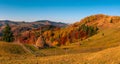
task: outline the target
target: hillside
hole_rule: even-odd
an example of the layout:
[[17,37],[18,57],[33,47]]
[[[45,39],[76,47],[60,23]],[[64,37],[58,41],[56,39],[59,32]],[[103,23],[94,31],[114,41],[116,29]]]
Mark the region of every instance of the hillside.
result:
[[[60,48],[43,49],[36,53],[40,55],[41,56],[36,57],[30,53],[29,52],[27,57],[25,54],[26,53],[22,53],[22,55],[20,54],[25,50],[21,50],[21,52],[17,52],[17,56],[13,55],[13,53],[9,53],[9,56],[7,57],[3,54],[1,54],[1,60],[0,58],[2,64],[8,64],[6,63],[12,64],[16,63],[15,64],[19,63],[23,64],[24,63],[28,64],[26,63],[33,64],[37,63],[50,64],[55,64],[55,63],[59,64],[63,63],[68,64],[76,64],[78,63],[83,64],[87,63],[92,64],[108,64],[112,63],[114,64],[118,64],[120,60],[119,59],[120,43],[119,45],[120,41],[119,36],[120,32],[120,28],[116,28],[114,29],[110,29],[102,31],[102,32],[95,35],[85,40],[84,40],[80,42],[84,42],[82,44],[78,43],[65,46],[61,46]],[[14,45],[14,44],[10,43],[11,44],[7,43],[2,43],[1,41],[2,47],[4,47],[6,49],[10,50],[12,48],[14,49],[14,47],[12,47],[12,44],[13,46],[18,45],[16,44]],[[103,37],[102,33],[106,34]],[[1,50],[5,50],[3,49],[1,48]],[[5,52],[7,53],[10,51]],[[31,49],[30,47],[29,51]],[[34,53],[36,52],[35,50]],[[18,58],[20,59],[15,59]],[[15,51],[17,49],[14,50]],[[7,45],[9,46],[6,46]],[[29,59],[30,58],[32,59]]]
[[[38,36],[40,31],[43,31],[55,29],[59,29],[64,27],[68,25],[67,24],[59,22],[55,22],[47,20],[42,20],[31,22],[17,21],[4,20],[0,20],[0,40],[3,40],[1,39],[2,33],[2,31],[6,25],[7,24],[9,24],[14,35],[16,43],[17,42],[25,43],[23,42],[28,43],[34,44],[36,40],[34,42],[33,37],[37,39]],[[28,33],[29,35],[29,32],[32,38],[32,41],[28,42],[29,41],[25,41],[27,40],[25,39],[29,37]],[[32,33],[30,33],[31,31]]]
[[[12,29],[15,35],[16,40],[15,41],[23,43],[34,44],[35,44],[38,39],[41,35],[39,34],[41,33],[45,40],[45,43],[51,45],[55,46],[57,45],[61,46],[59,45],[66,45],[70,43],[79,42],[79,40],[83,40],[89,37],[90,37],[95,34],[100,32],[101,31],[105,29],[116,27],[120,26],[116,24],[119,24],[120,22],[120,17],[118,16],[111,16],[100,14],[96,14],[98,15],[92,15],[84,18],[79,22],[73,23],[75,24],[71,24],[67,26],[66,25],[67,24],[61,23],[57,23],[46,20],[39,21],[33,22],[18,22],[18,26],[20,25],[21,27],[12,27]],[[17,23],[12,22],[8,21],[7,22],[11,25],[16,25]],[[34,29],[36,28],[32,26],[35,25],[37,26],[36,29]],[[60,28],[60,26],[61,26],[65,28]],[[25,28],[20,28],[23,27]],[[64,27],[65,25],[66,27]]]
[[4,56],[17,55],[22,55],[31,54],[23,47],[24,46],[17,43],[10,43],[4,42],[0,42],[0,49],[1,53],[0,51],[0,56]]
[[[114,26],[118,27],[120,25],[116,25],[120,23],[120,17],[118,16],[111,16],[100,14],[96,14],[98,15],[93,15],[83,18],[85,19],[80,20],[80,22],[77,22],[73,24],[71,24],[67,26],[67,25],[63,23],[59,23],[53,22],[47,20],[43,20],[34,22],[17,22],[5,21],[1,21],[1,26],[5,24],[6,23],[7,23],[14,27],[12,27],[12,31],[14,32],[15,38],[16,40],[15,41],[23,43],[34,44],[36,44],[36,42],[40,36],[43,36],[45,40],[45,42],[48,46],[48,44],[53,46],[60,45],[58,46],[62,45],[66,45],[70,43],[79,42],[79,40],[83,40],[89,37],[90,37],[95,34],[98,33],[103,30],[106,29],[116,27]],[[39,34],[42,33],[42,35]],[[60,28],[63,27],[65,28]],[[17,24],[17,28],[16,26]]]
[[[0,22],[1,26],[1,30],[0,28],[1,32],[6,23],[10,24],[11,28],[12,26],[12,30],[14,33],[15,37],[15,41],[23,43],[35,44],[38,39],[38,37],[43,36],[45,40],[45,41],[47,44],[51,42],[52,44],[50,45],[66,45],[70,43],[78,42],[79,40],[83,40],[101,31],[105,29],[116,27],[119,27],[119,25],[116,25],[120,23],[120,17],[118,16],[111,16],[100,14],[96,14],[98,15],[92,15],[87,17],[83,19],[79,22],[77,22],[73,24],[71,24],[67,26],[67,24],[61,23],[52,22],[47,20],[43,20],[34,22],[19,22],[7,21],[9,20],[2,21]],[[39,34],[42,33],[42,35]],[[65,28],[60,28],[63,27]]]
[[117,27],[119,27],[120,23],[120,17],[118,16],[111,16],[100,14],[96,15],[89,16],[83,19],[79,22],[77,22],[73,24],[71,24],[66,27],[59,30],[54,31],[52,30],[47,31],[43,33],[45,35],[43,35],[46,40],[50,40],[51,42],[56,44],[57,45],[66,45],[70,43],[79,42],[81,39],[81,41],[90,37],[98,33],[104,31],[102,30],[111,29],[109,28],[113,29]]
[[[22,40],[24,43],[25,44],[21,44],[21,42],[8,43],[4,42],[0,42],[0,52],[1,50],[0,57],[0,64],[42,64],[83,64],[119,64],[120,60],[119,61],[120,53],[120,23],[119,16],[110,16],[98,14],[99,15],[94,15],[87,17],[83,19],[79,22],[72,24],[64,28],[57,28],[57,29],[52,26],[45,26],[48,28],[41,28],[44,30],[39,32],[39,28],[38,30],[32,30],[23,32],[21,38],[27,37],[27,39],[26,40]],[[51,44],[55,46],[52,47],[48,47],[41,49],[36,48],[35,43],[35,42],[39,36],[41,36],[40,32],[44,33],[42,35],[45,39],[47,44]],[[88,33],[83,30],[83,25],[88,28],[90,27],[94,27],[94,30],[97,26],[99,30],[94,34],[90,35],[89,36],[89,31]],[[80,34],[81,35],[79,38],[75,36]],[[29,42],[31,43],[27,44],[24,42]],[[54,28],[52,29],[50,29],[50,27]],[[89,19],[94,18],[91,20]],[[110,20],[111,18],[112,20],[112,21]],[[35,35],[36,33],[36,37]],[[95,18],[97,19],[94,19]],[[89,20],[91,21],[88,21]],[[41,38],[40,39],[41,41]],[[48,41],[49,40],[51,41]]]
[[[120,60],[119,61],[119,57],[120,45],[119,47],[120,41],[119,36],[120,32],[120,28],[118,27],[115,27],[108,29],[98,33],[98,34],[95,35],[87,39],[82,41],[79,43],[69,45],[65,46],[61,46],[60,48],[46,49],[38,50],[40,51],[36,53],[40,55],[41,56],[35,57],[34,54],[29,53],[28,50],[26,53],[26,49],[22,48],[21,47],[19,44],[15,44],[11,43],[0,42],[0,50],[3,51],[4,49],[5,53],[1,52],[4,54],[0,54],[1,57],[0,58],[1,62],[0,63],[5,64],[9,63],[10,64],[15,64],[13,63],[17,64],[21,63],[22,64],[28,64],[26,63],[33,64],[37,63],[40,64],[38,63],[47,64],[55,64],[55,63],[59,64],[63,63],[61,64],[78,64],[76,63],[85,64],[87,63],[92,64],[108,64],[112,63],[114,64],[118,64]],[[7,52],[7,58],[6,56],[5,52],[6,54]],[[101,34],[104,33],[104,36]],[[28,48],[29,50],[32,48]],[[120,25],[119,23],[118,26]],[[17,46],[18,48],[15,47]],[[17,51],[19,52],[14,52]],[[27,56],[26,54],[27,52]],[[16,55],[17,53],[17,57]],[[82,42],[84,43],[81,43]],[[6,50],[8,51],[5,51]],[[10,51],[12,52],[9,52]],[[32,59],[29,59],[30,58]]]
[[110,63],[115,64],[119,64],[120,59],[119,61],[120,54],[119,56],[120,52],[120,46],[117,47],[112,48],[108,48],[108,49],[102,51],[91,53],[85,53],[71,54],[60,55],[54,56],[41,57],[37,57],[28,55],[22,56],[23,55],[16,56],[10,55],[9,57],[1,56],[0,59],[0,63],[5,64],[9,64],[7,63],[12,64],[29,64],[27,63],[32,64],[40,64],[38,63],[42,64],[40,63],[45,64],[57,64],[55,63],[60,64],[87,64],[85,63],[94,64],[112,64]]
[[[39,63],[43,62],[45,64],[52,64],[56,63],[59,64],[63,63],[68,64],[87,64],[85,63],[89,64],[87,63],[92,64],[112,64],[110,63],[115,64],[119,64],[120,59],[119,61],[120,54],[119,56],[120,52],[120,45],[119,47],[111,48],[98,52],[92,53],[88,53],[74,54],[69,55],[55,56],[50,57],[40,58],[38,60]],[[52,61],[53,60],[55,61]]]

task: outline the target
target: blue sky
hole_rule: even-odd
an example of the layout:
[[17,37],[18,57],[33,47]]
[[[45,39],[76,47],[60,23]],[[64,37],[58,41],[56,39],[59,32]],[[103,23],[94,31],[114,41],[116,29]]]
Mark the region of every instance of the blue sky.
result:
[[87,16],[96,14],[100,14],[115,15],[119,16],[120,14],[120,3],[119,5],[120,1],[118,0],[0,0],[0,19],[3,20],[12,20],[23,21],[27,21],[31,22],[29,21],[44,20],[49,20],[58,22],[73,23],[80,20],[81,19]]

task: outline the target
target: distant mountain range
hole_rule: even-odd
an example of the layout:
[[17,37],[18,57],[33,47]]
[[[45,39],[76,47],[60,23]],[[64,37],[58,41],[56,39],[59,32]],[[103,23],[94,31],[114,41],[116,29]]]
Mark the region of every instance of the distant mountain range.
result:
[[59,28],[67,26],[67,24],[60,22],[55,22],[47,20],[42,20],[31,22],[20,21],[22,22],[18,21],[20,22],[16,21],[6,20],[0,20],[0,34],[1,32],[5,26],[7,24],[8,24],[12,27],[12,31],[15,32],[23,32],[28,30],[37,29],[41,28],[42,27],[50,25],[49,26],[59,27]]
[[8,20],[0,20],[0,26],[5,26],[3,25],[8,24],[12,26],[16,26],[29,27],[36,28],[46,25],[51,25],[59,27],[65,27],[67,24],[60,22],[55,22],[47,20],[42,20],[31,22],[30,22],[20,21],[22,22],[18,21],[20,22]]

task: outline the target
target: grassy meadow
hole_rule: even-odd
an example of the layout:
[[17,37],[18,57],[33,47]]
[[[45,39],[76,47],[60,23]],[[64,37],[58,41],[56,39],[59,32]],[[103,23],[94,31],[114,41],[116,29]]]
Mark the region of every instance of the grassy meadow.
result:
[[40,50],[35,47],[36,46],[25,44],[24,45],[22,44],[12,43],[0,42],[0,64],[119,64],[120,62],[120,44],[120,40],[119,36],[120,32],[120,28],[118,26],[118,28],[103,30],[101,31],[97,34],[85,40],[74,43],[68,44],[70,45],[63,46],[52,48],[40,49]]

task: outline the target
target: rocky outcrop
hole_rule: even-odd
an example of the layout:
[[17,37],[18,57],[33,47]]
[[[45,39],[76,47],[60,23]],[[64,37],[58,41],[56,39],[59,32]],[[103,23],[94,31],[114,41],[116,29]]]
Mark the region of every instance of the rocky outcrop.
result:
[[42,36],[38,37],[38,38],[36,42],[36,47],[41,48],[52,47],[52,42],[48,40],[44,40],[46,39]]
[[43,36],[40,36],[36,42],[36,46],[39,48],[44,48],[45,42]]

